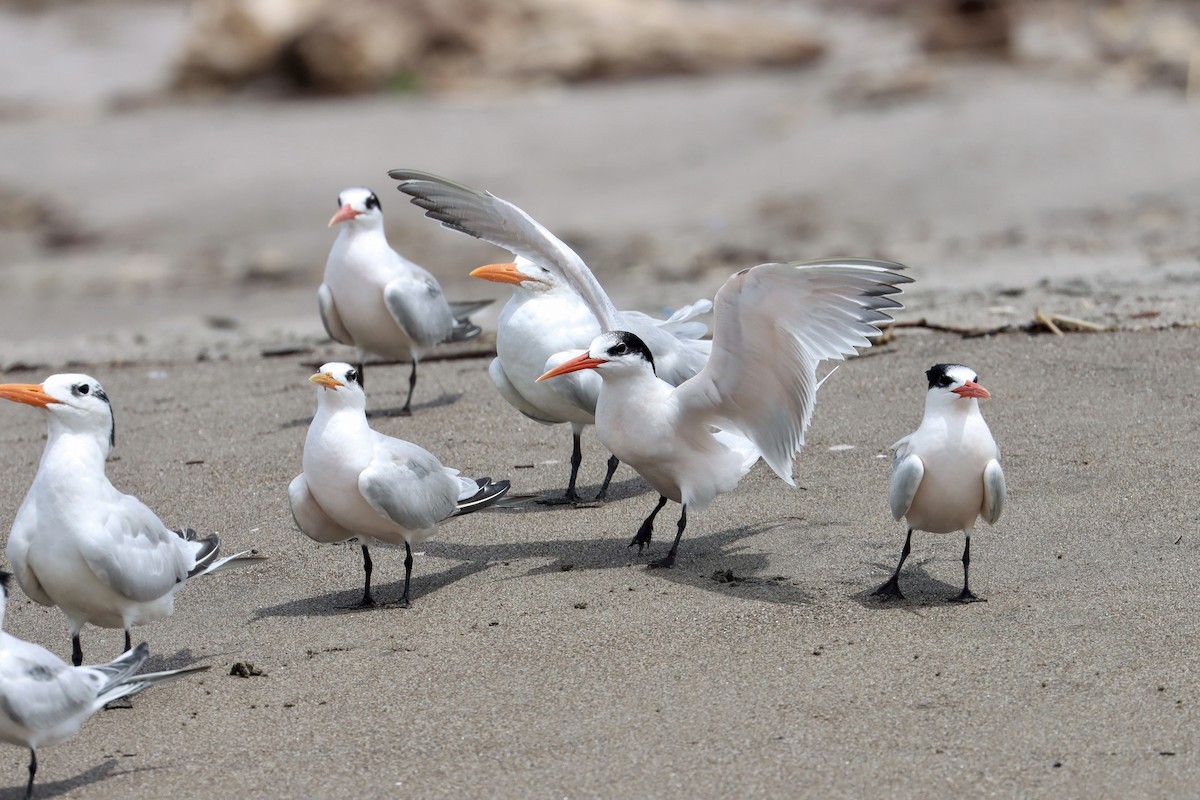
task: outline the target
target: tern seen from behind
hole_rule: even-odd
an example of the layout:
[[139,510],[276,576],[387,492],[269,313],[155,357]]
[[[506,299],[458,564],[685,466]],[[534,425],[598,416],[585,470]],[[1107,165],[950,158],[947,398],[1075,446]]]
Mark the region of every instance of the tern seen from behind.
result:
[[927,370],[928,387],[923,418],[917,430],[893,444],[893,471],[889,489],[889,502],[894,518],[908,523],[905,542],[894,575],[873,593],[885,599],[904,599],[899,584],[900,571],[910,551],[913,530],[942,534],[962,530],[966,539],[962,556],[963,588],[955,600],[966,603],[980,600],[969,588],[970,543],[974,527],[980,515],[991,525],[999,520],[1005,503],[1006,487],[998,448],[980,411],[979,400],[991,398],[989,391],[979,384],[976,372],[964,365],[938,364]]
[[889,262],[846,259],[800,263],[762,265],[737,272],[717,293],[711,358],[696,376],[674,388],[656,375],[656,355],[638,335],[625,331],[610,331],[593,340],[589,351],[545,373],[542,381],[582,370],[595,370],[603,380],[595,418],[599,438],[614,454],[634,468],[660,495],[659,502],[630,541],[641,549],[651,541],[654,517],[670,499],[683,505],[671,551],[651,566],[673,566],[689,509],[703,509],[718,495],[732,490],[760,457],[787,483],[793,486],[792,467],[810,422],[818,389],[817,368],[822,360],[842,359],[871,344],[870,339],[901,303],[891,298],[911,279],[897,271],[903,267]]
[[172,614],[175,594],[194,578],[238,566],[252,565],[266,558],[252,551],[219,558],[219,539],[215,534],[200,538],[194,530],[172,531],[141,501],[116,489],[105,474],[105,462],[115,442],[113,413],[108,396],[96,378],[81,374],[56,374],[39,384],[0,384],[0,398],[40,408],[48,417],[48,436],[35,478],[15,517],[7,545],[7,555],[21,589],[38,604],[61,607],[67,617],[74,665],[82,664],[80,632],[85,623],[125,630],[125,651],[131,648],[130,628]]
[[439,343],[467,340],[479,336],[480,328],[467,320],[466,316],[491,302],[451,303],[446,300],[442,288],[431,273],[393,251],[386,238],[380,201],[368,188],[345,189],[337,198],[338,209],[328,224],[341,226],[326,263],[323,282],[318,291],[318,306],[325,329],[332,339],[356,348],[359,376],[363,374],[363,362],[368,354],[412,363],[403,415],[410,413],[419,360]]
[[[135,674],[148,657],[148,646],[143,642],[110,663],[88,666],[71,666],[39,645],[19,639],[0,629],[0,740],[30,750],[26,799],[32,798],[39,749],[62,742],[74,735],[92,714],[109,703],[135,694],[155,684],[207,669],[207,665],[155,673]],[[3,623],[8,596],[10,573],[0,571],[0,627]]]
[[361,545],[365,578],[361,607],[375,605],[371,590],[372,562],[368,546],[403,546],[406,552],[404,590],[400,605],[408,607],[413,560],[411,546],[430,538],[444,520],[492,505],[509,491],[509,481],[461,478],[457,470],[445,467],[431,453],[412,443],[384,435],[370,428],[366,416],[366,398],[357,368],[346,363],[334,362],[323,365],[309,380],[317,386],[317,411],[307,433],[303,455],[303,471],[289,485],[289,499],[294,519],[301,532],[320,543],[356,541]]

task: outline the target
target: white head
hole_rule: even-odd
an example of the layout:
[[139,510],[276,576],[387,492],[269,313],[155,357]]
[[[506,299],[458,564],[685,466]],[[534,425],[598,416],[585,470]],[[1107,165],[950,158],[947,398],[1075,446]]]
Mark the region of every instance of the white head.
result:
[[329,404],[338,407],[346,407],[360,409],[365,413],[366,405],[365,393],[358,369],[345,362],[330,362],[321,366],[319,371],[308,379],[317,385],[318,406]]
[[563,284],[556,274],[521,256],[517,256],[514,262],[491,264],[480,267],[470,272],[471,276],[494,282],[508,284],[532,292],[546,292]]
[[368,188],[349,188],[341,192],[337,199],[338,209],[329,222],[330,227],[336,224],[349,223],[350,228],[361,229],[378,227],[382,229],[383,219],[379,198]]
[[649,349],[640,337],[628,331],[612,331],[601,334],[593,340],[587,352],[567,361],[539,377],[539,381],[586,369],[595,369],[602,377],[637,374],[647,371],[654,373],[654,359]]
[[977,375],[974,370],[962,365],[952,364],[937,364],[926,371],[929,386],[926,401],[926,408],[953,408],[961,406],[967,408],[977,408],[977,400],[990,398],[989,391],[977,383]]
[[53,374],[41,384],[0,384],[0,398],[41,408],[50,413],[50,427],[52,433],[58,428],[74,432],[94,435],[107,443],[106,454],[115,444],[115,423],[109,400],[100,383],[86,374]]

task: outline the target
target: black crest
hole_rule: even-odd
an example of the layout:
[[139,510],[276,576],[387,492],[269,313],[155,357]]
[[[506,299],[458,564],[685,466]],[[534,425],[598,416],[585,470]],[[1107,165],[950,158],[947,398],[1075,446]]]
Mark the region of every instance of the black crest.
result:
[[632,354],[641,355],[650,365],[653,371],[655,366],[653,355],[642,339],[633,333],[625,331],[613,331],[616,342],[605,353],[610,356],[617,357]]
[[926,371],[930,389],[937,388],[947,388],[955,383],[955,379],[949,375],[949,371],[956,369],[969,369],[959,364],[936,364]]

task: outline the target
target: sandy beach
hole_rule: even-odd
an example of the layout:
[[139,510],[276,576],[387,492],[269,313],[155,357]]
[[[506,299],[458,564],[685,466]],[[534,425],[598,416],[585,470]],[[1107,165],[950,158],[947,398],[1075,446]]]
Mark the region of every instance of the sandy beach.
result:
[[[918,90],[865,99],[860,87],[894,67],[894,51],[855,57],[872,24],[833,18],[827,32],[838,46],[818,68],[461,96],[385,95],[349,99],[111,102],[166,69],[163,48],[146,50],[147,63],[38,107],[0,94],[0,200],[0,321],[2,381],[35,382],[56,371],[85,371],[102,381],[115,407],[117,444],[108,475],[171,524],[220,533],[225,552],[257,547],[270,561],[189,584],[171,618],[134,631],[151,646],[150,669],[211,664],[210,672],[157,688],[90,720],[73,740],[41,752],[36,797],[814,797],[1185,797],[1200,778],[1196,675],[1200,373],[1194,366],[1200,287],[1200,107],[1182,96],[1034,63],[937,63]],[[315,544],[295,530],[286,500],[315,404],[312,368],[353,353],[324,337],[313,297],[334,234],[325,227],[339,189],[365,183],[380,193],[393,245],[433,269],[453,297],[506,297],[465,274],[504,253],[437,227],[393,190],[385,171],[404,166],[442,173],[515,201],[581,251],[620,306],[658,312],[713,293],[732,271],[764,261],[855,255],[901,260],[915,277],[891,340],[844,365],[822,390],[792,490],[760,463],[735,491],[690,518],[675,570],[647,570],[673,536],[677,506],[663,512],[650,553],[625,546],[657,496],[625,465],[603,507],[540,505],[566,485],[569,430],[535,424],[502,402],[487,377],[491,335],[422,366],[412,417],[400,417],[407,366],[368,367],[367,396],[376,428],[420,444],[466,474],[511,479],[514,493],[503,507],[451,521],[416,554],[412,609],[399,609],[404,553],[375,554],[376,610],[345,610],[362,592],[359,550]],[[949,604],[961,584],[961,535],[917,535],[901,581],[909,600],[884,604],[869,595],[894,569],[904,534],[887,510],[888,446],[919,423],[930,364],[967,363],[994,396],[982,408],[1002,450],[1010,497],[1003,518],[972,542],[972,587],[987,603]],[[34,409],[1,404],[0,531],[7,531],[38,466],[46,423]],[[68,656],[64,616],[13,591],[5,629]],[[0,798],[23,797],[27,752],[0,749]],[[583,492],[595,492],[607,455],[591,430],[584,436]],[[121,651],[120,631],[84,629],[86,657],[105,661]],[[1038,311],[1081,320],[1106,332],[1049,334],[1033,323]],[[178,35],[178,20],[159,10],[128,36]],[[21,23],[4,16],[11,58],[20,59]],[[479,318],[494,327],[499,303]]]

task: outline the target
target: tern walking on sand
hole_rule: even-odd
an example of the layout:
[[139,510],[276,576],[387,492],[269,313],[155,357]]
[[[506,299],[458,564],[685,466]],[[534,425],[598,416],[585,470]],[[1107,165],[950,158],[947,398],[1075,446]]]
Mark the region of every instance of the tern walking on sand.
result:
[[784,264],[765,264],[735,273],[717,293],[712,353],[705,367],[694,377],[675,388],[657,377],[654,351],[634,333],[613,330],[594,339],[589,351],[547,372],[541,380],[582,370],[596,370],[603,380],[596,415],[598,437],[618,457],[630,465],[660,493],[659,502],[630,541],[641,549],[651,541],[654,518],[669,499],[683,505],[676,536],[668,554],[651,566],[672,567],[686,523],[688,509],[703,509],[718,495],[732,490],[760,457],[790,486],[794,458],[803,445],[815,403],[818,363],[828,359],[841,359],[871,345],[870,339],[899,303],[892,298],[910,278],[896,271],[904,267],[890,262],[847,259]]
[[219,538],[214,534],[200,539],[194,530],[172,531],[141,501],[116,489],[105,475],[105,461],[115,443],[113,408],[99,381],[84,374],[56,374],[39,384],[0,384],[0,398],[41,408],[48,414],[48,436],[36,476],[17,513],[8,539],[7,555],[22,590],[41,605],[58,606],[66,613],[72,644],[72,662],[77,666],[82,663],[80,632],[84,623],[125,630],[125,651],[131,649],[130,628],[172,614],[175,594],[193,578],[266,559],[252,551],[219,558]]
[[[199,671],[208,670],[208,666],[191,667],[157,673],[135,674],[148,657],[148,647],[144,642],[107,664],[88,666],[69,666],[55,655],[38,645],[19,639],[0,629],[0,740],[30,749],[29,775],[25,798],[32,798],[39,748],[57,744],[73,736],[93,713],[112,701],[131,696],[153,685]],[[2,626],[7,602],[10,573],[0,571],[0,626]]]
[[963,587],[955,601],[972,602],[980,599],[969,589],[970,540],[979,515],[992,525],[1001,517],[1006,495],[1005,479],[1000,464],[1000,452],[981,413],[978,400],[990,398],[990,393],[977,383],[977,374],[965,365],[937,364],[927,370],[928,386],[923,419],[917,430],[893,444],[893,472],[889,489],[890,508],[896,520],[906,519],[907,527],[906,539],[894,575],[873,593],[884,598],[904,599],[899,586],[899,573],[910,552],[913,530],[939,533],[964,532]]
[[338,196],[338,209],[328,224],[341,226],[327,261],[323,282],[318,291],[318,306],[325,329],[334,340],[357,348],[358,374],[363,375],[363,362],[368,354],[412,362],[407,398],[401,413],[410,414],[419,360],[438,343],[468,340],[479,335],[481,329],[468,321],[466,316],[491,302],[449,303],[435,277],[425,269],[397,254],[386,239],[380,201],[368,188],[350,188]]
[[458,471],[443,466],[431,453],[412,443],[384,435],[370,428],[365,414],[366,398],[357,368],[342,362],[327,363],[309,379],[317,385],[317,412],[308,430],[303,453],[303,472],[289,484],[290,507],[299,530],[317,542],[330,543],[354,540],[361,544],[365,577],[362,607],[375,605],[371,592],[372,561],[367,545],[404,546],[406,552],[404,590],[400,605],[407,607],[413,560],[411,546],[429,538],[446,519],[492,505],[509,491],[509,482],[459,477]]
[[[578,502],[576,483],[582,458],[580,440],[583,428],[594,423],[600,380],[588,372],[553,382],[538,383],[538,376],[584,351],[602,330],[628,330],[639,336],[655,353],[659,377],[674,386],[692,377],[705,365],[711,348],[706,326],[694,319],[712,309],[709,300],[698,300],[663,320],[635,311],[618,311],[580,256],[517,206],[490,194],[427,173],[395,169],[388,174],[399,181],[399,190],[413,197],[413,202],[446,226],[505,248],[516,256],[514,263],[484,265],[470,275],[513,286],[513,295],[500,314],[497,332],[497,354],[488,371],[503,398],[521,413],[544,424],[571,423],[573,440],[570,474],[565,499]],[[603,500],[619,461],[614,454],[596,499]]]

